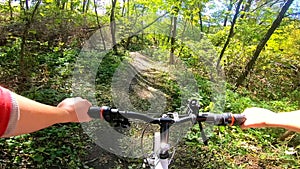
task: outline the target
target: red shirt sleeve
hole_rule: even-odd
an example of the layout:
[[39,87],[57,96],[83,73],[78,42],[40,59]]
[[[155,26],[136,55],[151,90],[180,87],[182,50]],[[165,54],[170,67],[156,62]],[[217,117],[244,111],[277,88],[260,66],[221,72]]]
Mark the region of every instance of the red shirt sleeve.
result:
[[11,96],[9,90],[6,89],[0,86],[0,137],[4,134],[7,128],[10,116],[10,115],[12,108],[12,103]]

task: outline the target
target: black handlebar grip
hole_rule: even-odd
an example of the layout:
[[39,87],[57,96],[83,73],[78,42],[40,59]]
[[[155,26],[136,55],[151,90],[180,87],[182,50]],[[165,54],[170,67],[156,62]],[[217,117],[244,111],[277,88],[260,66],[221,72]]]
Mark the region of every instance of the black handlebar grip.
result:
[[232,124],[232,125],[236,125],[239,126],[243,124],[246,120],[246,119],[245,115],[239,114],[232,114],[232,115],[234,119],[233,123]]
[[100,119],[101,117],[101,112],[100,114],[101,107],[90,107],[88,111],[88,115],[92,118],[96,119]]
[[104,106],[100,107],[90,107],[89,112],[88,110],[88,114],[91,118],[98,119],[103,119],[108,122],[112,122],[112,121],[120,119],[120,117],[123,117],[121,116],[120,116],[117,109],[111,109],[111,108],[107,106]]
[[205,119],[203,120],[207,123],[208,123],[221,126],[229,125],[231,126],[235,125],[238,126],[242,125],[245,121],[246,120],[245,116],[241,114],[224,113],[222,114],[205,114],[201,115],[204,117],[203,119],[199,118],[201,120]]

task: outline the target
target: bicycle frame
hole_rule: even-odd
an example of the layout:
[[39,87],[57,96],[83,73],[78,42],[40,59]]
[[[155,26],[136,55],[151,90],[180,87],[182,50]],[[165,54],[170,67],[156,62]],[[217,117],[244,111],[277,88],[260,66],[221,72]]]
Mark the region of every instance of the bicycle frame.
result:
[[150,169],[168,169],[169,165],[171,161],[169,152],[170,148],[169,139],[169,129],[171,126],[171,124],[169,120],[167,120],[171,115],[173,120],[178,120],[179,118],[177,113],[170,113],[162,115],[162,119],[163,119],[167,119],[165,121],[163,120],[162,121],[160,124],[160,132],[155,132],[154,135],[153,144],[154,142],[153,151],[153,156],[148,158],[147,157],[147,162],[150,167]]
[[168,169],[168,167],[170,163],[171,160],[169,158],[163,159],[159,158],[159,154],[158,154],[160,150],[164,151],[168,151],[170,149],[170,145],[168,144],[163,144],[162,146],[161,141],[160,132],[155,132],[154,137],[154,157],[150,158],[147,158],[148,165],[149,165],[151,169]]

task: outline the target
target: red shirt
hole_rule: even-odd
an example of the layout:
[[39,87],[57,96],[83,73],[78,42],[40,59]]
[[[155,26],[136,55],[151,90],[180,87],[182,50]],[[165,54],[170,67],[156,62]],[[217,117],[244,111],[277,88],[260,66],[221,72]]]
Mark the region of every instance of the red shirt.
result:
[[12,100],[11,96],[10,91],[0,86],[0,137],[4,134],[8,126],[9,121],[11,112],[12,112]]

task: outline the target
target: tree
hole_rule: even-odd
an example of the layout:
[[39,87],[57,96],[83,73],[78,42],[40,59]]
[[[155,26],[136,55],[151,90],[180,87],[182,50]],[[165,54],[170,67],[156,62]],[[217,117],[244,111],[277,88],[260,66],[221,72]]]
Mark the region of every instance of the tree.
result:
[[[27,38],[29,29],[34,20],[34,18],[38,9],[40,4],[41,4],[41,0],[38,0],[35,5],[34,8],[33,12],[30,14],[31,13],[27,13],[29,9],[28,10],[26,6],[26,11],[23,7],[24,14],[24,18],[25,24],[22,36],[21,37],[21,41],[20,58],[20,73],[21,77],[25,78],[26,79],[28,75],[27,74],[27,66],[26,66],[28,62],[25,57],[26,57],[25,52]],[[26,1],[27,6],[29,6]]]
[[249,73],[252,70],[259,55],[269,39],[273,33],[279,26],[286,12],[289,8],[290,6],[293,2],[293,0],[287,0],[287,1],[282,8],[276,19],[273,22],[271,26],[263,38],[257,46],[252,58],[251,59],[247,64],[244,70],[241,75],[237,79],[235,87],[237,88],[242,84]]
[[176,6],[175,5],[172,9],[171,14],[172,14],[171,19],[171,35],[170,33],[171,41],[171,46],[170,53],[169,62],[171,65],[175,63],[175,59],[174,55],[175,47],[176,36],[177,26],[177,17],[179,12],[179,8]]
[[245,17],[247,12],[249,12],[251,5],[253,1],[254,0],[247,0],[246,4],[243,6],[242,11],[243,12],[240,17],[240,18],[244,18]]
[[116,34],[116,27],[115,16],[115,12],[116,4],[117,0],[112,0],[112,2],[111,0],[112,4],[110,16],[110,28],[112,39],[112,43],[114,51],[117,52],[116,39],[115,32]]
[[240,11],[240,7],[243,1],[244,0],[239,0],[237,4],[236,10],[235,11],[235,15],[234,15],[230,30],[229,34],[228,35],[227,39],[221,52],[217,62],[217,69],[219,69],[221,60],[227,47],[228,46],[230,41],[234,34],[234,29],[236,22],[237,19]]
[[12,3],[11,5],[12,1],[13,0],[8,0],[8,4],[10,13],[10,20],[13,20],[13,12]]
[[229,18],[229,13],[231,12],[233,5],[233,0],[229,0],[229,4],[227,6],[227,13],[226,13],[223,25],[224,27],[227,26],[228,16]]
[[106,46],[105,41],[103,35],[102,28],[100,24],[99,18],[97,10],[97,5],[96,0],[94,0],[94,10],[96,17],[98,29],[99,29],[102,42],[103,46],[103,49],[106,50]]

